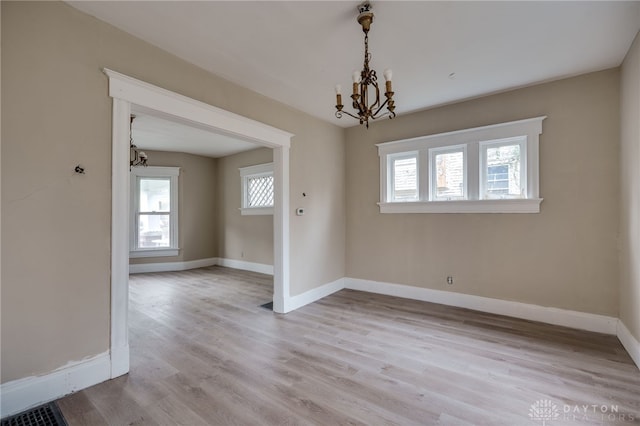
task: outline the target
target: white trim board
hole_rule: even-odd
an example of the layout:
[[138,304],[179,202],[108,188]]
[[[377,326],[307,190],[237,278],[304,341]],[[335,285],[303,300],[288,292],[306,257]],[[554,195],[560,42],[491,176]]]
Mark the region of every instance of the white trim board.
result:
[[424,301],[502,315],[589,331],[616,335],[618,319],[613,317],[549,307],[459,293],[361,279],[351,278],[345,278],[345,288],[350,289]]
[[635,363],[638,368],[640,368],[640,342],[634,337],[621,320],[619,320],[617,326],[617,336],[620,341],[625,349],[629,354],[632,359]]
[[297,309],[314,302],[332,294],[345,288],[344,283],[345,278],[341,278],[337,280],[320,286],[298,295],[289,297],[289,298],[285,306],[287,312],[289,312]]
[[71,363],[45,375],[29,377],[8,382],[0,385],[1,401],[0,417],[4,418],[31,408],[62,397],[69,394],[105,381],[111,378],[111,366],[109,353],[105,352],[87,359]]
[[223,258],[218,258],[217,265],[230,268],[243,270],[271,275],[274,275],[274,266],[272,265],[258,263],[239,260]]
[[246,140],[273,147],[290,147],[291,139],[294,135],[291,133],[260,122],[159,87],[106,68],[102,70],[109,78],[109,95],[113,98],[120,99],[143,108],[147,108],[154,112],[160,112],[205,125],[227,134],[231,134]]
[[217,265],[230,268],[255,272],[261,273],[269,275],[274,275],[274,270],[273,265],[231,259],[217,258],[208,258],[189,261],[165,262],[160,262],[137,264],[129,264],[129,274],[160,272],[164,272],[181,271],[212,266]]
[[290,261],[289,256],[289,151],[293,134],[167,90],[105,68],[103,72],[107,75],[109,82],[109,96],[113,98],[112,115],[111,260],[110,331],[111,377],[117,377],[129,371],[128,319],[129,231],[129,172],[130,116],[132,109],[150,114],[189,122],[211,130],[229,134],[273,149],[275,197],[274,212],[274,312],[284,312],[284,306],[289,296]]
[[129,264],[129,274],[156,272],[163,272],[180,271],[211,266],[218,264],[218,258],[204,258],[206,259],[201,259],[189,261],[167,262],[161,262],[137,264]]

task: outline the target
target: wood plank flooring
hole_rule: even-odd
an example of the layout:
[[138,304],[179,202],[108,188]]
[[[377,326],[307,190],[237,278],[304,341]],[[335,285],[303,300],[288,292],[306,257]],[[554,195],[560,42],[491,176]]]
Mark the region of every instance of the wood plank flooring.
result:
[[[270,276],[218,267],[179,272],[131,275],[130,282],[130,323],[131,369],[130,374],[92,387],[57,401],[69,425],[408,425],[543,425],[623,425],[640,424],[640,372],[615,337],[427,303],[348,290],[342,291],[286,315],[275,314],[258,306],[270,300],[272,281]],[[533,418],[532,405],[539,401],[548,401],[548,410]]]

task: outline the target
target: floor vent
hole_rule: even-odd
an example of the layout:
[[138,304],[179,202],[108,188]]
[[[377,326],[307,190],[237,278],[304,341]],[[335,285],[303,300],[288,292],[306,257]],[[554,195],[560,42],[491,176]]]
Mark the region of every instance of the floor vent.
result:
[[[270,302],[260,305],[260,307],[273,311],[273,302]],[[2,426],[4,426],[3,424]]]
[[31,409],[1,420],[1,426],[69,426],[54,401]]

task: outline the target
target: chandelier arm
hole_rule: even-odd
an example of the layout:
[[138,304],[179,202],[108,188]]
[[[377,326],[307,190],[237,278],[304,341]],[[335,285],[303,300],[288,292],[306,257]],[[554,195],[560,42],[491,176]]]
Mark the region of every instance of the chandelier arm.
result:
[[370,117],[374,120],[385,117],[389,115],[390,115],[389,111],[385,111],[383,114],[374,116],[373,115]]
[[341,111],[336,111],[335,115],[337,118],[341,118],[342,116],[342,114],[346,114],[353,118],[358,119],[356,120],[361,120],[362,118],[347,111],[343,110]]
[[[385,100],[376,110],[372,115],[373,116],[377,116],[380,111],[388,104],[389,99],[385,99]],[[376,118],[378,117],[373,117]]]
[[352,107],[356,110],[357,110],[359,114],[363,114],[364,112],[363,108],[364,98],[366,91],[363,91],[361,86],[360,92],[361,90],[362,95],[354,94],[350,97],[352,97],[353,101]]
[[371,84],[375,89],[375,100],[368,108],[370,112],[376,108],[380,109],[385,104],[381,105],[380,102],[380,92],[379,87],[376,80],[373,80]]

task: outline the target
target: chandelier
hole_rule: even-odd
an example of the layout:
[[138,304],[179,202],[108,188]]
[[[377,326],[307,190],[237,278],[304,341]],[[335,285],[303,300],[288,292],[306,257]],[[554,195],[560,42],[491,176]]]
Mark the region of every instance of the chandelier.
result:
[[136,117],[135,115],[131,115],[130,118],[130,168],[141,165],[147,167],[147,162],[148,156],[144,151],[140,151],[137,147],[133,142],[132,127],[133,122]]
[[[383,74],[386,81],[386,90],[384,96],[387,98],[381,103],[380,94],[380,89],[378,84],[376,71],[369,68],[369,63],[371,59],[371,55],[368,50],[368,35],[374,16],[370,3],[366,1],[358,6],[359,14],[356,21],[361,25],[364,33],[364,65],[362,71],[353,71],[353,84],[352,105],[357,114],[353,114],[343,110],[341,88],[340,84],[335,86],[337,103],[335,117],[340,118],[346,114],[358,120],[360,124],[365,124],[368,129],[369,125],[369,119],[376,119],[387,115],[391,118],[395,117],[395,108],[391,83],[392,73],[390,69],[385,70]],[[381,113],[382,109],[386,106],[387,111]]]

